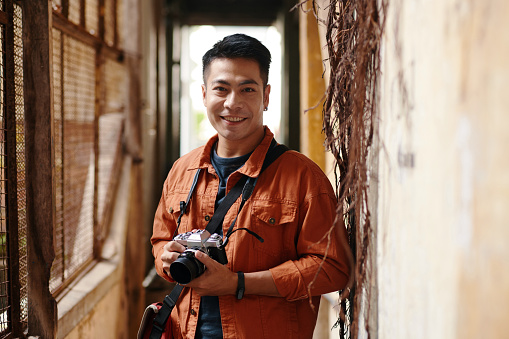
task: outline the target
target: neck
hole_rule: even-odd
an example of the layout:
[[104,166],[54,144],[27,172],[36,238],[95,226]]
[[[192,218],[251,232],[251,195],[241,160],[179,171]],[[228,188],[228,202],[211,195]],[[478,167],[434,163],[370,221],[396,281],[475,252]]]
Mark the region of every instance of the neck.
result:
[[219,138],[216,147],[216,152],[219,157],[226,158],[238,157],[249,153],[253,151],[261,142],[265,136],[265,131],[263,128],[260,133],[252,136],[249,141],[228,140],[219,136]]

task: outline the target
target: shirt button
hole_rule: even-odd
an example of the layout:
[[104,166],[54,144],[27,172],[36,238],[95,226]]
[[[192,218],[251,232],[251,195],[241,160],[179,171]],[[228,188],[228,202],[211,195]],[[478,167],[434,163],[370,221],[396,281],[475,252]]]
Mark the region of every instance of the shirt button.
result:
[[206,215],[205,217],[205,221],[209,221],[211,219],[209,215]]
[[269,221],[270,224],[275,224],[276,221],[275,218],[270,218]]
[[195,316],[196,314],[195,310],[193,309],[190,310],[191,315]]

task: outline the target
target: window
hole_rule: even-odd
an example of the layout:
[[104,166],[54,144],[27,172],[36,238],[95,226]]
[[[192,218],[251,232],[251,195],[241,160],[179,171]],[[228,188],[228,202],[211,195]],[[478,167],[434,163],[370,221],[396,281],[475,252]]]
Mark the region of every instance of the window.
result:
[[104,16],[99,16],[98,0],[54,1],[54,26],[52,31],[55,159],[55,252],[56,256],[52,268],[50,286],[51,291],[57,293],[92,261],[97,257],[107,232],[109,209],[121,152],[121,137],[123,129],[123,106],[126,84],[125,67],[122,61],[121,41],[118,26],[121,11],[117,10],[121,4],[122,0],[104,0]]
[[[15,2],[9,1],[0,1],[0,160],[0,307],[0,336],[11,332],[15,335],[20,335],[26,326],[27,317],[27,244],[24,147],[24,106],[23,83],[23,52],[22,33],[23,15],[21,7]],[[7,22],[11,17],[13,22]]]
[[[121,141],[124,130],[124,107],[127,89],[126,67],[123,61],[123,34],[118,28],[123,21],[120,9],[124,0],[53,0],[53,25],[47,47],[52,49],[52,60],[45,60],[52,66],[53,124],[51,139],[53,165],[47,176],[52,182],[48,184],[53,193],[50,213],[53,213],[54,246],[55,256],[51,270],[49,289],[53,296],[59,293],[99,255],[102,244],[107,234],[112,202],[122,154]],[[36,142],[48,144],[46,140],[38,140],[25,129],[27,110],[38,105],[38,100],[23,90],[27,82],[23,75],[45,70],[29,70],[23,56],[31,56],[32,51],[24,45],[23,34],[34,30],[35,23],[23,20],[26,10],[36,8],[26,1],[0,0],[0,337],[22,337],[29,323],[28,274],[32,267],[27,256],[28,248],[39,239],[31,239],[27,220],[35,218],[27,207],[27,183],[30,174],[25,165],[27,139],[29,135]]]

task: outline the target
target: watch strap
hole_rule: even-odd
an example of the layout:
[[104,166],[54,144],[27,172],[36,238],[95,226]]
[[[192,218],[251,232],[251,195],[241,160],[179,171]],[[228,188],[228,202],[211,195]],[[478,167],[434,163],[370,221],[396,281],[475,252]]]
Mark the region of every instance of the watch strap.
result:
[[237,271],[238,281],[236,295],[237,299],[240,300],[243,298],[245,290],[245,280],[244,273],[240,271],[238,273]]

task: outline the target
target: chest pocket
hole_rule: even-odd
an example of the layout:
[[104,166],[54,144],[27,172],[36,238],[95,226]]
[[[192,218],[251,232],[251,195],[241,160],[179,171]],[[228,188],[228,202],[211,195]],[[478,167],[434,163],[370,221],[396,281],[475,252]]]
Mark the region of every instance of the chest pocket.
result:
[[[166,201],[167,212],[168,212],[176,228],[178,218],[181,212],[181,206],[180,202],[185,201],[187,197],[187,193],[173,193]],[[189,220],[189,213],[181,218],[181,223],[178,234],[187,231],[188,229],[187,225]]]
[[297,205],[291,202],[274,200],[254,200],[252,208],[252,229],[265,240],[263,243],[255,240],[255,247],[262,252],[279,259],[285,259],[290,253],[295,246],[294,241],[296,234],[296,221]]

